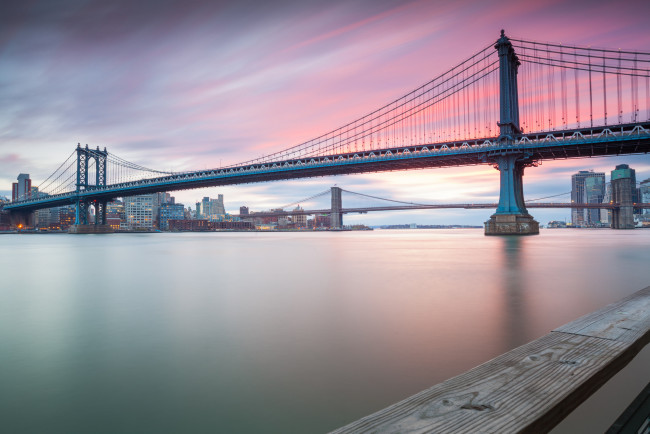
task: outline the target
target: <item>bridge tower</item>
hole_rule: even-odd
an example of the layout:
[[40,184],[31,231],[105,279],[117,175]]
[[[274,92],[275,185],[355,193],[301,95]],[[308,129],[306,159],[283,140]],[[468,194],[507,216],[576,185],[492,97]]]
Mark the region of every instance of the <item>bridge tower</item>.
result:
[[[98,147],[94,150],[89,148],[87,144],[84,149],[79,143],[76,150],[77,154],[77,174],[76,191],[79,196],[76,201],[75,223],[70,230],[73,233],[86,233],[109,232],[110,230],[106,224],[106,210],[107,200],[94,200],[90,201],[82,198],[81,194],[95,188],[107,185],[107,161],[108,153],[105,147],[103,151]],[[94,225],[89,225],[88,220],[89,205],[94,205],[95,209],[95,220]],[[95,181],[94,185],[89,183],[89,164],[94,164],[95,174]]]
[[496,211],[485,224],[485,235],[530,235],[539,233],[539,225],[527,211],[525,206],[523,194],[523,176],[525,167],[536,165],[535,161],[531,160],[529,153],[524,152],[515,145],[516,136],[521,134],[519,119],[519,107],[517,79],[519,60],[510,41],[501,29],[501,36],[495,46],[499,56],[500,108],[500,119],[498,124],[500,131],[499,142],[507,146],[505,150],[490,153],[486,157],[500,173],[500,197],[498,206]]
[[341,229],[343,226],[341,210],[342,206],[342,192],[341,188],[337,187],[331,187],[331,202],[330,225],[330,229]]

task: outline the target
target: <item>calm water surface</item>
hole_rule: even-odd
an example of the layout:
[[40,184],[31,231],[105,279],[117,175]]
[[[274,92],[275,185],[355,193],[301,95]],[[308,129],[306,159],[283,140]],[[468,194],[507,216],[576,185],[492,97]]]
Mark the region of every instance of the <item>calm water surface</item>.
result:
[[[334,429],[413,394],[549,332],[556,327],[650,285],[650,230],[621,231],[556,229],[531,237],[485,237],[480,230],[416,230],[328,233],[223,233],[75,235],[1,235],[0,240],[0,416],[3,433],[319,433]],[[556,432],[595,432],[604,431],[650,379],[650,354],[646,348],[630,366],[559,427]]]

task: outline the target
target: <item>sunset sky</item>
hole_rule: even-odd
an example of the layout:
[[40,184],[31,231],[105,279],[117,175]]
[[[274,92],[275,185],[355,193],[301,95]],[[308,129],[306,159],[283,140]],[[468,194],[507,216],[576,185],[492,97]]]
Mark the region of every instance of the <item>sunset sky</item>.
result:
[[[650,51],[650,1],[395,1],[385,0],[307,1],[40,1],[3,1],[0,10],[0,193],[8,196],[18,173],[29,173],[37,186],[70,154],[77,143],[103,147],[124,159],[152,168],[177,171],[218,167],[250,159],[306,141],[367,113],[425,83],[496,40],[502,27],[509,36],[539,41]],[[242,204],[256,211],[279,206],[313,195],[335,184],[351,191],[415,202],[497,202],[499,173],[490,166],[468,167],[308,179],[175,192],[177,201],[192,206],[204,196],[225,195],[226,209],[236,213]],[[637,170],[637,180],[650,179],[650,157],[646,155],[544,162],[540,167],[527,169],[524,181],[527,200],[570,191],[570,175],[578,170],[611,171],[616,164],[627,163]],[[481,224],[493,212],[456,210],[378,213],[346,217],[345,223]],[[539,222],[570,217],[570,210],[532,210]]]

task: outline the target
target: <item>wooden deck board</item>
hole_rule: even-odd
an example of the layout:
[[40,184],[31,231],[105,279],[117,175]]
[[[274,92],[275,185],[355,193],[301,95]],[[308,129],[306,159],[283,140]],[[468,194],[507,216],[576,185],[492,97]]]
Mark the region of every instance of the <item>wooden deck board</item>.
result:
[[539,339],[517,348],[456,377],[450,379],[378,412],[338,429],[334,433],[411,433],[444,432],[474,433],[479,432],[536,432],[549,430],[620,370],[640,351],[650,338],[650,286],[623,300],[572,322]]
[[610,339],[627,342],[635,342],[641,334],[645,333],[650,325],[650,286],[618,302],[609,305],[602,309],[582,317],[554,330],[556,331]]

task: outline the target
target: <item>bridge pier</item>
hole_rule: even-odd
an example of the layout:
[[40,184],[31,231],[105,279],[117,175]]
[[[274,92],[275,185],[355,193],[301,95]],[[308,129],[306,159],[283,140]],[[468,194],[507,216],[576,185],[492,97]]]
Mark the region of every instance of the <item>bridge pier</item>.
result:
[[485,235],[533,235],[539,233],[539,224],[526,210],[523,194],[523,174],[526,166],[531,164],[525,154],[508,154],[494,157],[495,167],[500,173],[500,197],[498,206],[496,211],[485,224]]
[[81,200],[77,200],[75,210],[75,221],[74,225],[88,225],[88,211],[87,202]]
[[341,192],[342,194],[341,188],[337,187],[331,187],[331,202],[330,225],[330,229],[341,229],[343,226],[341,210],[342,206]]
[[111,227],[106,224],[106,201],[94,201],[93,204],[95,207],[95,219],[94,224],[90,224],[88,219],[89,207],[89,203],[82,200],[77,200],[76,207],[75,224],[70,226],[68,233],[73,234],[106,233],[112,233],[113,231]]
[[495,46],[499,56],[500,98],[500,119],[499,123],[500,131],[499,142],[513,148],[513,152],[507,151],[502,154],[489,156],[487,161],[492,161],[500,174],[500,197],[498,207],[496,211],[485,224],[485,235],[531,235],[539,233],[539,223],[532,218],[526,210],[523,196],[523,175],[525,167],[535,164],[526,153],[516,150],[515,137],[521,133],[519,122],[517,74],[520,63],[511,43],[502,30],[500,38]]

